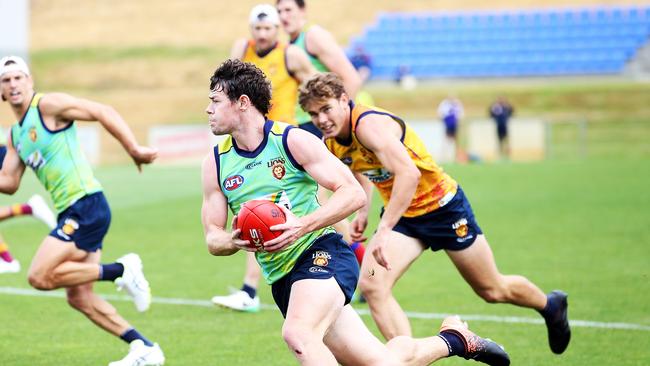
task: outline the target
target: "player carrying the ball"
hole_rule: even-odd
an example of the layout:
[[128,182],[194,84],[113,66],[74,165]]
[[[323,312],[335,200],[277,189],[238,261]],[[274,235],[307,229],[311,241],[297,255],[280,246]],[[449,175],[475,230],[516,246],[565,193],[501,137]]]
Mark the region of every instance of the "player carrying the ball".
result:
[[[426,365],[438,359],[456,355],[494,365],[509,365],[508,355],[495,343],[477,336],[457,317],[446,318],[438,335],[422,339],[414,339],[408,336],[396,337],[383,345],[366,327],[349,303],[357,283],[359,270],[353,251],[329,225],[347,217],[366,203],[364,191],[347,168],[312,134],[284,123],[265,119],[270,107],[271,88],[263,73],[254,65],[236,60],[226,60],[214,73],[211,79],[207,112],[211,129],[214,135],[228,135],[204,160],[202,167],[203,198],[202,217],[209,253],[217,256],[230,255],[240,250],[255,251],[265,279],[271,285],[274,299],[285,319],[281,335],[300,364],[318,365]],[[283,232],[280,236],[264,243],[262,250],[241,239],[239,230],[225,231],[228,207],[236,215],[242,203],[263,197],[280,204],[286,216],[286,223],[270,227]],[[334,192],[331,197],[322,207],[316,198],[318,184]]]

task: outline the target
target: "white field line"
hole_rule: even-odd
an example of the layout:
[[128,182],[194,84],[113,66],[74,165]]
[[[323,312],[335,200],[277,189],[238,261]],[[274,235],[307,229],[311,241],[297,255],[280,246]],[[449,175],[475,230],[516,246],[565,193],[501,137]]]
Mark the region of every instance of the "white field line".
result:
[[[502,323],[514,323],[533,324],[544,325],[543,320],[539,318],[470,314],[456,314],[434,313],[411,312],[407,311],[406,313],[409,318],[416,319],[443,319],[450,315],[459,315],[464,321],[478,321]],[[602,322],[582,320],[570,320],[570,326],[576,327],[615,329],[645,331],[650,331],[650,326],[640,324],[617,322]],[[0,287],[0,294],[40,297],[47,297],[64,298],[66,294],[62,291],[40,291],[32,289],[9,287]],[[214,307],[214,304],[208,300],[204,300],[177,298],[173,298],[153,297],[152,302],[159,304],[198,306],[203,307]],[[115,301],[131,301],[130,297],[126,296],[116,295],[100,294],[104,299]],[[261,304],[261,308],[265,310],[277,310],[276,305],[266,304]],[[370,315],[368,309],[355,309],[360,315]]]

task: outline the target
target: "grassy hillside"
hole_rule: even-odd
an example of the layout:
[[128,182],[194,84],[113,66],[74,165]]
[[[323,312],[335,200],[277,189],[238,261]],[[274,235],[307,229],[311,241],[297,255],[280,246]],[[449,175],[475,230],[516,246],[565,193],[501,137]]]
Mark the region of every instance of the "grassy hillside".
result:
[[[155,2],[151,0],[130,1],[122,0],[110,1],[32,0],[31,39],[31,59],[37,89],[41,91],[66,91],[114,105],[127,119],[141,139],[146,139],[148,126],[163,123],[204,123],[208,79],[214,69],[226,56],[233,40],[248,34],[246,22],[248,10],[259,1],[245,0],[232,7],[231,2],[206,0]],[[534,116],[552,120],[573,120],[585,118],[590,122],[611,124],[624,122],[632,125],[628,138],[638,145],[649,134],[646,122],[650,119],[650,86],[646,83],[636,83],[630,80],[605,78],[564,78],[549,80],[542,78],[523,80],[440,81],[422,85],[414,91],[402,91],[391,85],[369,85],[369,89],[380,105],[406,117],[434,117],[437,103],[450,92],[458,95],[466,106],[468,118],[484,117],[488,103],[498,94],[505,94],[513,101],[519,116]],[[545,2],[504,0],[487,3],[476,0],[454,1],[396,1],[385,0],[352,2],[340,0],[308,0],[308,10],[312,21],[323,25],[332,31],[341,44],[346,44],[351,35],[357,34],[381,12],[426,10],[441,11],[526,9],[548,7],[636,4],[648,4],[648,0],[616,1],[578,0],[567,2],[555,0]],[[109,139],[105,139],[110,161],[124,158],[118,146]],[[0,120],[6,125],[15,119],[7,108],[0,108]]]

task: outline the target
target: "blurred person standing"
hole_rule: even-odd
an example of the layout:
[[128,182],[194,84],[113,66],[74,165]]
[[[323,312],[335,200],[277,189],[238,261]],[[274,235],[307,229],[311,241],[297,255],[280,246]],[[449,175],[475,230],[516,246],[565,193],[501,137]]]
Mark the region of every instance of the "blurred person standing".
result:
[[[239,59],[243,61],[252,63],[262,70],[271,83],[272,91],[271,109],[265,117],[270,120],[297,125],[296,111],[298,86],[301,82],[316,72],[304,51],[295,45],[287,45],[279,40],[279,31],[280,19],[276,8],[269,4],[260,4],[252,8],[249,17],[251,39],[240,39],[234,43],[231,54],[231,59]],[[233,289],[231,294],[212,296],[211,301],[216,305],[244,312],[258,312],[260,308],[260,300],[257,292],[261,276],[261,271],[255,259],[254,253],[248,252],[246,256],[245,272],[242,287],[238,289]]]
[[495,121],[497,134],[499,145],[500,158],[507,158],[510,156],[508,136],[508,124],[509,120],[515,111],[512,106],[504,96],[499,96],[491,106],[490,105],[489,111],[491,118]]
[[466,160],[459,145],[458,136],[458,129],[460,122],[464,115],[463,105],[458,98],[451,95],[442,100],[438,106],[438,115],[444,124],[448,145],[447,151],[453,154],[453,160],[460,162],[465,162]]
[[0,192],[13,195],[18,189],[26,167],[30,167],[50,195],[58,214],[57,225],[42,242],[33,258],[28,275],[29,285],[40,290],[65,289],[68,303],[98,326],[129,344],[129,353],[122,360],[110,363],[109,366],[163,365],[165,359],[160,347],[146,338],[121,317],[110,303],[94,293],[93,286],[96,281],[111,281],[131,295],[138,311],[147,311],[151,302],[150,287],[142,271],[142,263],[138,254],[130,253],[109,264],[100,264],[104,237],[110,225],[111,213],[103,191],[81,149],[76,133],[76,121],[96,121],[120,142],[140,171],[141,165],[153,162],[157,155],[157,150],[138,144],[130,128],[113,107],[62,93],[35,93],[33,80],[27,65],[19,56],[9,56],[0,60],[0,83],[2,99],[8,102],[17,120],[11,129],[0,175]]
[[363,87],[369,79],[372,73],[372,58],[366,51],[362,44],[357,44],[354,48],[354,52],[350,57],[350,61],[360,76],[362,82],[362,86],[355,98],[355,102],[372,107],[375,103],[371,94]]

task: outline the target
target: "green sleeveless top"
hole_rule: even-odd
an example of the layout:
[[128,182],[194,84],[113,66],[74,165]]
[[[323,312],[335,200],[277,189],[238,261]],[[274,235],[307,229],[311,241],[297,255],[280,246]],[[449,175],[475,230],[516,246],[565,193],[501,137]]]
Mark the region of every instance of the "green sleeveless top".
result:
[[102,190],[100,183],[95,179],[90,165],[85,157],[77,139],[76,128],[74,121],[63,129],[52,131],[47,128],[42,119],[38,105],[43,94],[34,94],[29,108],[21,120],[15,123],[11,129],[11,135],[12,143],[24,164],[32,169],[41,183],[50,194],[57,212],[61,212],[70,206],[79,199],[85,196]]
[[[328,72],[329,70],[316,56],[308,52],[306,42],[306,34],[312,26],[312,25],[306,27],[298,36],[297,38],[291,41],[291,43],[299,47],[308,55],[309,59],[314,67],[318,72]],[[300,124],[311,122],[311,118],[307,112],[303,111],[298,102],[295,108],[296,121]]]
[[[285,123],[267,120],[264,126],[264,138],[260,145],[252,152],[245,151],[238,148],[234,139],[230,136],[214,147],[217,173],[221,190],[226,197],[231,211],[236,215],[243,203],[255,199],[267,199],[277,204],[283,204],[299,217],[309,214],[320,207],[316,197],[317,184],[294,159],[287,147],[287,133],[292,127]],[[261,267],[264,278],[268,284],[272,284],[291,271],[300,255],[311,246],[314,241],[323,235],[334,232],[330,226],[306,234],[291,245],[278,252],[256,252],[256,258]]]

